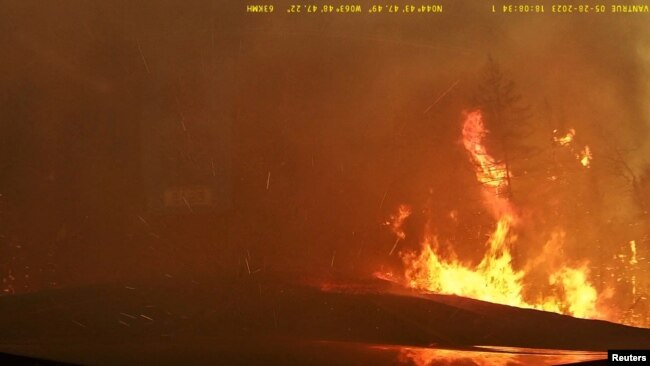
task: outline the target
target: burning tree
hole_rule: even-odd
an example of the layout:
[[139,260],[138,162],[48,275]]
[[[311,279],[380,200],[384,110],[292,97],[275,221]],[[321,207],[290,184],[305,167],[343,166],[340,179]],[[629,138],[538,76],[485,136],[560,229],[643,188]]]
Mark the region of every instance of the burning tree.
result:
[[[623,307],[614,304],[613,295],[622,287],[604,280],[602,268],[624,263],[630,271],[616,270],[610,272],[629,274],[635,308],[646,307],[641,302],[645,295],[640,267],[641,253],[637,254],[637,242],[629,238],[629,249],[622,254],[618,250],[613,264],[609,254],[605,255],[602,243],[612,250],[620,240],[612,240],[619,225],[608,220],[602,205],[608,198],[600,188],[605,164],[597,163],[606,150],[593,139],[588,128],[570,126],[544,126],[545,118],[533,119],[528,107],[524,105],[513,81],[508,79],[493,59],[488,57],[474,101],[475,109],[463,113],[460,137],[482,197],[481,215],[487,211],[493,222],[491,231],[483,245],[474,247],[482,254],[478,261],[468,260],[469,256],[456,250],[463,242],[473,243],[473,238],[459,239],[453,235],[446,236],[443,229],[449,221],[432,219],[427,221],[423,236],[416,238],[420,244],[419,250],[397,248],[400,241],[413,236],[412,230],[404,230],[404,223],[411,220],[409,207],[401,205],[389,222],[396,240],[389,253],[397,252],[404,265],[403,284],[412,288],[444,294],[452,294],[519,307],[532,308],[588,318],[622,319],[619,313]],[[633,174],[622,155],[611,153],[609,157],[616,171],[630,182],[632,196],[641,200],[639,177]],[[643,324],[643,315],[630,309],[628,323]],[[518,183],[519,191],[530,193],[513,198],[512,177],[522,178]],[[458,212],[453,210],[450,217],[454,223],[458,220]],[[521,169],[513,173],[513,160]],[[619,277],[615,281],[626,281]]]
[[522,142],[524,137],[530,134],[526,121],[531,117],[528,106],[522,104],[522,95],[517,92],[514,81],[508,78],[502,71],[499,64],[490,55],[483,69],[480,82],[473,102],[483,111],[483,117],[490,133],[488,143],[497,158],[496,164],[503,164],[505,171],[505,187],[501,193],[512,198],[512,161],[514,157],[526,152],[527,148]]
[[[538,258],[531,259],[521,270],[513,265],[512,249],[517,239],[516,228],[523,219],[518,213],[510,197],[499,194],[507,187],[505,163],[496,160],[489,152],[484,142],[488,135],[481,110],[465,112],[462,130],[463,145],[475,169],[475,176],[481,187],[484,204],[496,221],[494,228],[485,246],[483,257],[476,266],[458,258],[453,251],[447,255],[442,254],[437,236],[427,235],[422,239],[420,252],[400,252],[405,268],[404,278],[406,286],[438,293],[460,295],[487,301],[527,308],[534,308],[582,317],[603,317],[597,307],[598,293],[589,280],[589,270],[586,266],[566,262],[558,248],[562,247],[563,235],[557,234],[545,245],[546,251]],[[527,278],[532,271],[543,267],[545,284],[553,290],[551,294],[535,291],[526,291],[534,288]],[[406,237],[401,227],[408,214],[393,215],[391,228],[399,240]],[[409,213],[407,209],[400,206],[400,213]]]

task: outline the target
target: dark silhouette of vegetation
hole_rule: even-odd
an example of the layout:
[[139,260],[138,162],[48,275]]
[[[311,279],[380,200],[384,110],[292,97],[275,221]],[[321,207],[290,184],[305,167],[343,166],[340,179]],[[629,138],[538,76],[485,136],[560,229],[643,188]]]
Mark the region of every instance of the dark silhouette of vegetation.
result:
[[512,196],[512,184],[511,180],[512,166],[512,160],[526,153],[528,149],[523,141],[531,132],[526,122],[531,118],[529,107],[522,103],[523,98],[521,94],[517,92],[515,83],[501,69],[499,64],[489,55],[487,61],[483,68],[480,81],[474,99],[474,104],[482,110],[487,128],[490,132],[487,141],[499,162],[505,165],[507,181],[505,195]]

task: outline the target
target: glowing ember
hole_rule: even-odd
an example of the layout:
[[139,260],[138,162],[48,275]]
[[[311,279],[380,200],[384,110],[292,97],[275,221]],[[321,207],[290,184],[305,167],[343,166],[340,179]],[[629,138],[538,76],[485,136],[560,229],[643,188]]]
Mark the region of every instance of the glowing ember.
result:
[[630,248],[632,256],[630,262],[630,264],[634,265],[638,263],[637,258],[637,253],[636,244],[635,240],[631,240],[629,244],[630,244]]
[[583,166],[588,168],[590,167],[590,163],[593,157],[591,152],[589,146],[585,146],[585,147],[577,156],[580,162]]
[[[566,135],[558,137],[553,137],[553,141],[557,143],[562,146],[569,146],[571,152],[574,153],[579,162],[585,167],[589,168],[591,161],[593,157],[589,146],[585,146],[582,150],[576,153],[572,145],[574,141],[576,134],[576,129],[570,128]],[[556,134],[558,130],[553,130],[554,134]]]
[[[549,255],[526,266],[524,270],[516,270],[512,264],[511,246],[515,243],[516,239],[513,229],[519,219],[510,201],[499,194],[508,184],[505,166],[489,155],[482,141],[488,132],[485,130],[480,110],[466,114],[462,131],[464,146],[476,167],[475,174],[482,187],[485,205],[492,211],[496,219],[496,225],[486,244],[487,248],[481,261],[475,266],[460,262],[453,253],[443,258],[438,252],[438,243],[435,237],[428,236],[423,241],[419,252],[400,253],[405,267],[405,280],[409,287],[445,294],[453,294],[501,304],[552,311],[580,317],[601,317],[596,308],[598,295],[595,289],[588,281],[588,269],[585,265],[575,268],[558,262],[564,261],[558,253],[557,246],[561,246],[563,235],[553,235],[551,242],[554,249],[547,244],[545,248],[555,255]],[[524,296],[525,289],[524,282],[529,272],[541,268],[546,268],[544,273],[548,281],[541,286],[552,290],[553,296]],[[399,214],[392,216],[391,227],[399,240],[404,239],[405,235],[401,227],[408,215],[401,206]],[[576,134],[572,129],[569,135],[557,142],[569,141]]]
[[[553,140],[562,146],[566,146],[570,144],[573,140],[575,136],[576,132],[574,128],[570,128],[566,135],[558,137],[554,137]],[[557,133],[557,130],[554,130],[554,133]]]

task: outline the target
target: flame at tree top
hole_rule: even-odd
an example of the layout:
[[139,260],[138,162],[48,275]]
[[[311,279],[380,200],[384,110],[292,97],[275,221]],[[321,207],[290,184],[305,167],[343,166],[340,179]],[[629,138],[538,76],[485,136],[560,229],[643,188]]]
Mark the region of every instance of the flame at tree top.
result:
[[[454,254],[443,257],[438,253],[438,243],[435,237],[429,236],[424,238],[419,252],[402,253],[402,259],[405,266],[405,280],[409,287],[445,294],[453,294],[501,304],[552,311],[580,317],[601,317],[596,308],[597,292],[588,280],[589,271],[585,265],[577,267],[568,266],[554,258],[553,263],[547,263],[546,283],[542,285],[552,290],[553,296],[536,295],[524,297],[528,272],[532,268],[538,267],[549,258],[538,259],[535,265],[529,265],[520,270],[514,268],[511,247],[517,239],[513,229],[518,219],[517,215],[509,199],[499,194],[508,186],[507,170],[504,164],[489,155],[483,141],[488,132],[484,127],[482,115],[479,110],[466,114],[462,130],[463,144],[475,166],[475,174],[482,187],[485,204],[495,214],[496,220],[495,228],[487,242],[487,247],[481,261],[474,266],[459,261]],[[576,132],[570,131],[568,135],[557,141],[561,144],[569,144]],[[562,245],[560,241],[563,235],[554,235],[554,245]],[[399,214],[393,217],[402,218],[399,222],[400,228],[407,216]],[[395,232],[399,239],[404,239],[404,231]],[[406,211],[401,205],[400,212]]]
[[483,140],[487,133],[484,127],[481,111],[475,111],[468,114],[465,121],[462,132],[465,149],[471,154],[472,159],[478,167],[476,171],[477,179],[483,184],[495,188],[498,192],[504,189],[507,184],[507,171],[504,164],[498,162],[489,155],[483,143]]

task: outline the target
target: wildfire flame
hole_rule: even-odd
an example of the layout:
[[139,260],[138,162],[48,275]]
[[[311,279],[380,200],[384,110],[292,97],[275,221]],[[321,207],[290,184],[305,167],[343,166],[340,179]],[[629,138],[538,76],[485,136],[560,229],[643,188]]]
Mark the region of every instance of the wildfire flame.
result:
[[598,296],[594,287],[590,285],[587,278],[588,272],[586,267],[575,268],[565,267],[550,275],[549,280],[551,285],[555,285],[562,292],[563,296],[557,296],[546,299],[540,308],[544,310],[573,315],[574,316],[584,318],[598,317],[599,314],[596,308],[596,304]]
[[403,256],[403,260],[406,265],[405,277],[410,287],[427,290],[438,293],[459,295],[496,303],[522,307],[529,307],[521,298],[522,287],[521,280],[523,273],[514,270],[511,265],[511,255],[506,246],[509,228],[511,223],[507,217],[497,223],[497,227],[489,240],[489,247],[488,252],[476,268],[472,268],[461,263],[455,259],[443,259],[436,252],[437,244],[434,239],[430,238],[423,243],[422,250],[419,254],[407,253]]
[[462,130],[464,147],[471,155],[472,159],[477,166],[476,175],[480,183],[494,188],[499,191],[506,187],[506,169],[504,164],[498,162],[489,155],[482,141],[487,133],[484,127],[480,111],[468,113]]
[[634,272],[634,267],[637,263],[638,265],[637,256],[636,240],[632,240],[629,242],[630,246],[631,254],[631,258],[629,262],[633,267],[633,273],[631,278],[632,286],[632,295],[635,296],[637,291],[636,284],[636,275]]
[[636,255],[637,256],[636,242],[635,240],[631,240],[629,243],[632,256],[630,260],[630,264],[634,265],[638,263],[637,259]]
[[[438,243],[435,237],[429,236],[424,238],[419,252],[400,253],[404,264],[406,285],[410,287],[445,294],[453,294],[491,302],[526,308],[533,308],[567,314],[579,317],[601,317],[596,308],[598,294],[588,279],[589,269],[584,265],[575,268],[567,265],[549,264],[546,286],[552,288],[553,296],[537,296],[533,299],[524,298],[524,280],[531,269],[539,266],[530,265],[521,270],[514,269],[512,262],[511,246],[516,242],[516,236],[513,230],[518,219],[515,209],[507,197],[503,197],[499,194],[508,187],[507,172],[504,164],[489,155],[483,141],[488,132],[484,126],[481,111],[474,111],[466,115],[462,131],[464,146],[475,166],[476,179],[481,183],[485,203],[495,215],[496,225],[486,244],[487,248],[481,261],[475,266],[460,262],[453,254],[443,258],[438,252]],[[405,238],[405,234],[401,227],[408,215],[401,205],[398,214],[393,216],[392,227],[399,240]],[[576,132],[571,129],[567,135],[557,141],[561,144],[569,144]],[[561,245],[561,236],[554,236],[554,245]]]
[[405,220],[409,217],[411,213],[411,208],[403,204],[399,206],[397,214],[391,216],[389,221],[385,224],[390,226],[391,230],[396,236],[396,240],[394,244],[389,253],[390,256],[394,252],[397,247],[398,243],[406,237],[404,230],[402,226]]
[[[571,128],[567,133],[566,135],[558,137],[554,137],[553,140],[562,146],[566,146],[570,144],[573,140],[576,134],[576,133],[575,129]],[[557,130],[554,130],[554,133],[557,133]]]
[[580,162],[584,167],[589,168],[590,166],[591,161],[593,157],[591,152],[589,146],[585,146],[585,147],[577,156]]
[[399,239],[404,239],[406,236],[402,226],[404,222],[411,214],[411,209],[407,205],[402,204],[398,208],[397,214],[391,216],[389,221],[385,224],[390,226],[391,230],[396,236]]
[[[576,157],[583,167],[589,168],[591,161],[593,158],[592,153],[589,146],[585,145],[583,149],[577,153],[575,153],[574,147],[570,147],[570,151],[575,154]],[[570,146],[574,141],[576,134],[576,129],[570,128],[566,135],[557,137],[558,136],[553,136],[553,141],[557,143],[561,146]],[[554,134],[557,134],[557,130],[553,130]]]

